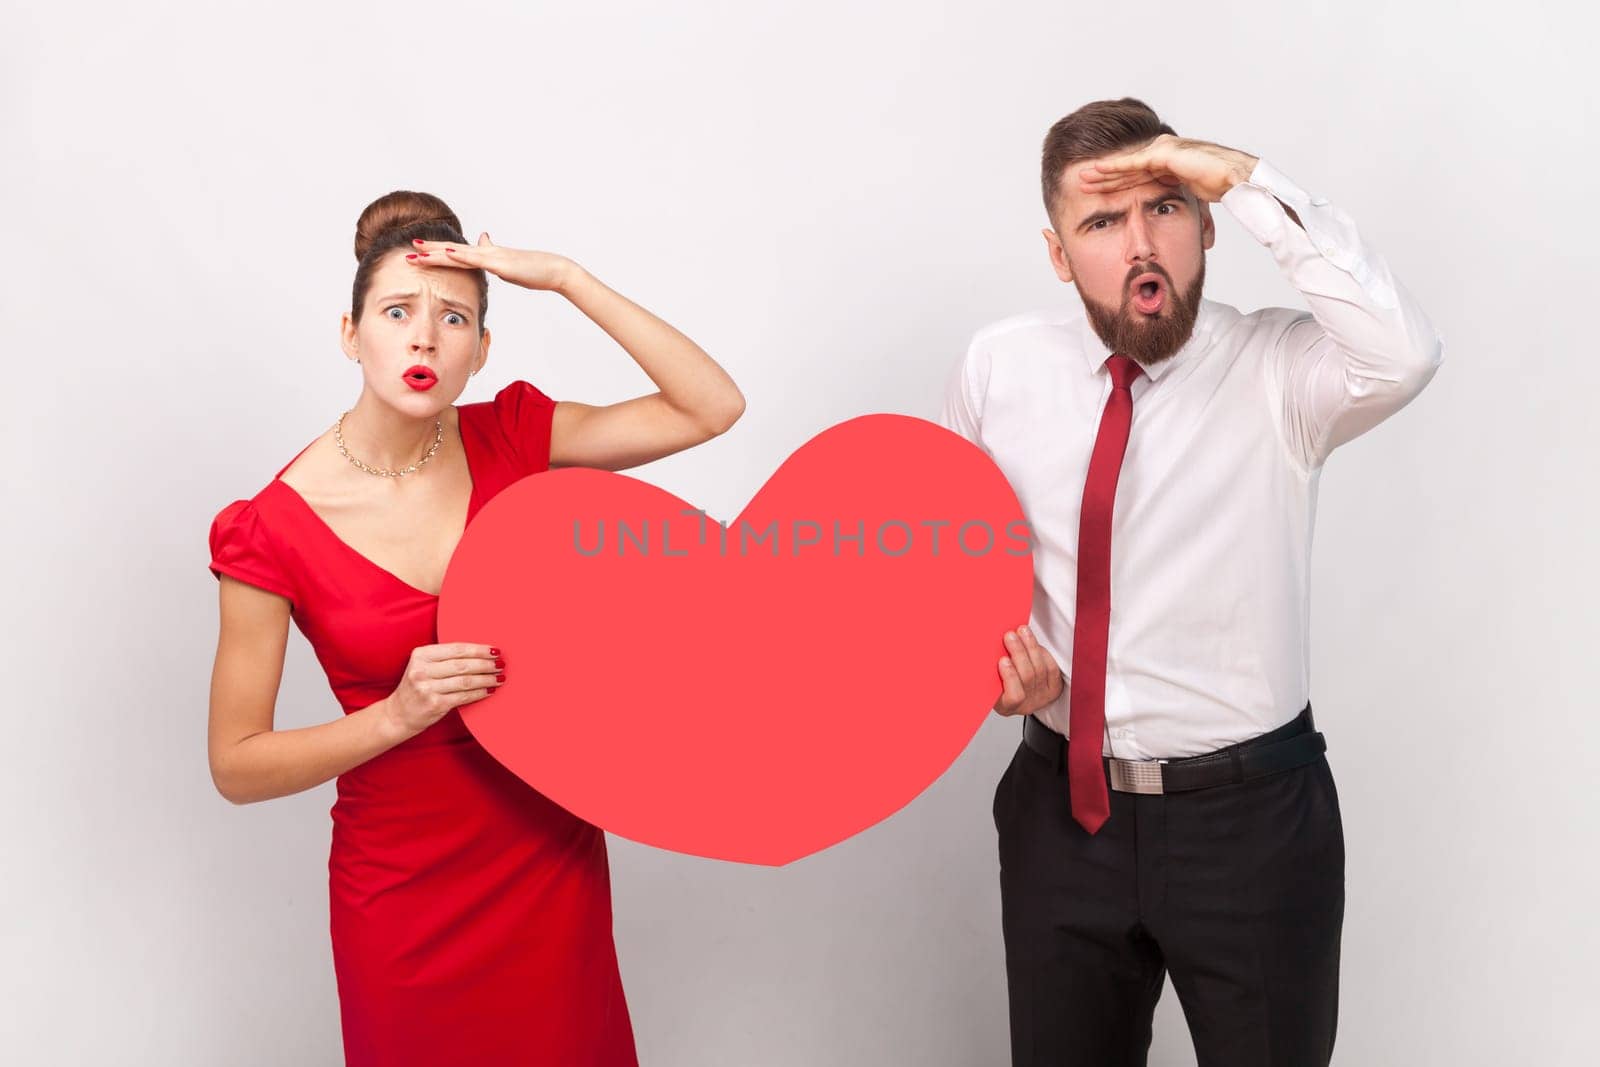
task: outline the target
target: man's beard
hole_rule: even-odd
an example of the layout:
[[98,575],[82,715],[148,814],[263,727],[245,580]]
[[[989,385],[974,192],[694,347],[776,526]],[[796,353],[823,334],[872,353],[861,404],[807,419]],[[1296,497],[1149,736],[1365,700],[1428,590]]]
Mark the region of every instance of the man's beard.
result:
[[[1121,306],[1118,310],[1098,303],[1079,291],[1090,322],[1095,332],[1110,351],[1128,356],[1144,367],[1158,363],[1175,354],[1191,336],[1199,309],[1205,274],[1205,262],[1202,256],[1198,274],[1186,292],[1179,296],[1167,271],[1154,265],[1133,269],[1125,281]],[[1142,273],[1158,273],[1166,282],[1168,304],[1154,317],[1132,308],[1129,282]]]

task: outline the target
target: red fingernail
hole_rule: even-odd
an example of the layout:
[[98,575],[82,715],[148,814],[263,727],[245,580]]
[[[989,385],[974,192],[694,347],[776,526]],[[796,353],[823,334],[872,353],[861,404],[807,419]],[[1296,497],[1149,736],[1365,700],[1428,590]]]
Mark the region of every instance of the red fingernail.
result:
[[409,254],[405,257],[409,260],[413,260],[418,257],[416,253]]
[[496,657],[500,656],[500,650],[492,646],[490,650],[490,655]]
[[505,677],[504,672],[500,672],[495,675],[497,681],[503,682]]
[[430,256],[430,253],[423,252],[425,253],[420,253],[421,257],[426,258]]
[[417,238],[418,239],[413,239],[413,243],[419,245],[423,243],[423,239]]

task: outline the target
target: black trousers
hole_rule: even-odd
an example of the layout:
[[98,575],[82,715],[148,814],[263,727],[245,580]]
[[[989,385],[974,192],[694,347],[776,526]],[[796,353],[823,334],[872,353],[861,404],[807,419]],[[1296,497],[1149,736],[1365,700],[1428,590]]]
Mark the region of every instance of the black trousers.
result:
[[1344,839],[1335,784],[1325,755],[1310,764],[1264,778],[1188,792],[1149,796],[1110,791],[1110,818],[1091,836],[1070,817],[1065,761],[1053,765],[1025,744],[1019,746],[995,791],[994,814],[998,837],[1013,1067],[1119,1067],[1146,1064],[1154,1010],[1169,970],[1202,1067],[1326,1066],[1335,1040],[1340,942],[1344,907]]

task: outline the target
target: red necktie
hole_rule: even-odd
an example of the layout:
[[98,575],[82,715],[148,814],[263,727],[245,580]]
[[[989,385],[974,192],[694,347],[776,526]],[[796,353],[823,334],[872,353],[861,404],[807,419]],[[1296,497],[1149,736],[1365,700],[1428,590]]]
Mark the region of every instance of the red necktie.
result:
[[1116,487],[1129,433],[1132,411],[1131,383],[1140,374],[1140,366],[1126,355],[1113,354],[1105,361],[1114,386],[1103,411],[1088,470],[1081,506],[1077,569],[1077,589],[1069,703],[1068,779],[1072,817],[1093,835],[1110,815],[1102,753],[1105,723],[1104,705],[1110,598],[1111,529]]

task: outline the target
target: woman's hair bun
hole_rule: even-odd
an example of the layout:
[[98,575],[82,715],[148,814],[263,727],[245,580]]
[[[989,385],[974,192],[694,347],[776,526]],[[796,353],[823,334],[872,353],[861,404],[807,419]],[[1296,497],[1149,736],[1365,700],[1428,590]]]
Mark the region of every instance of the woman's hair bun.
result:
[[361,214],[357,224],[354,246],[355,255],[359,263],[385,232],[425,223],[443,224],[459,235],[462,231],[459,219],[443,200],[431,194],[407,190],[397,190],[386,194],[368,205]]
[[[352,287],[351,312],[354,323],[361,323],[364,304],[375,273],[396,250],[413,251],[413,239],[467,244],[459,219],[443,200],[431,194],[398,189],[381,197],[365,207],[358,221],[354,249],[358,262]],[[483,268],[469,268],[465,272],[475,284],[478,294],[478,329],[484,329],[488,300],[487,279]]]

